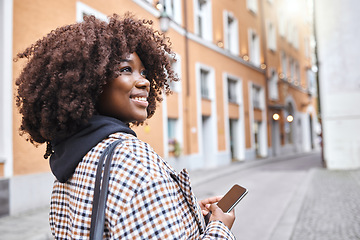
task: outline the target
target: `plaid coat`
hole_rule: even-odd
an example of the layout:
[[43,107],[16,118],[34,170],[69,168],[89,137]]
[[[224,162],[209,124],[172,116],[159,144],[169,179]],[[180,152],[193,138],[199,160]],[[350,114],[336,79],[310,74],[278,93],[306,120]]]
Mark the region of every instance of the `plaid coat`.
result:
[[102,152],[107,146],[118,139],[123,139],[115,150],[111,167],[105,222],[104,239],[236,239],[229,230],[221,221],[212,221],[205,228],[205,223],[195,196],[192,192],[188,174],[185,169],[178,174],[161,158],[153,150],[150,146],[132,135],[123,133],[114,133],[91,149],[84,157],[77,167],[72,177],[65,184],[55,180],[51,199],[50,224],[53,235],[57,239],[89,239],[93,193],[97,163]]

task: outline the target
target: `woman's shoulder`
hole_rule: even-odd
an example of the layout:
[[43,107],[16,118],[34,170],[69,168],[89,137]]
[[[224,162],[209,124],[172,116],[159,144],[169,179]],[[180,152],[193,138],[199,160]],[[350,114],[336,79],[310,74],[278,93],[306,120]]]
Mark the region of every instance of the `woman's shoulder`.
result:
[[116,133],[111,135],[110,135],[108,140],[112,142],[117,140],[121,140],[120,144],[116,147],[113,158],[114,164],[122,168],[126,167],[133,170],[129,172],[134,172],[136,171],[141,172],[141,176],[146,176],[152,180],[156,178],[164,176],[164,174],[173,172],[173,169],[168,165],[166,161],[159,156],[149,144],[130,134],[122,133]]
[[115,133],[110,135],[108,139],[109,142],[113,142],[119,140],[120,140],[120,143],[116,149],[120,151],[123,147],[124,148],[131,152],[131,153],[136,155],[136,156],[141,158],[144,157],[148,159],[151,155],[152,158],[161,158],[148,143],[145,142],[133,135],[121,132],[117,133]]
[[121,140],[119,145],[115,148],[112,160],[111,177],[114,184],[112,186],[112,190],[120,201],[124,203],[130,200],[138,190],[148,188],[152,183],[161,180],[170,181],[171,177],[172,169],[168,167],[167,163],[150,147],[150,145],[140,140],[135,136],[124,133],[117,133],[109,136],[107,140],[109,143]]

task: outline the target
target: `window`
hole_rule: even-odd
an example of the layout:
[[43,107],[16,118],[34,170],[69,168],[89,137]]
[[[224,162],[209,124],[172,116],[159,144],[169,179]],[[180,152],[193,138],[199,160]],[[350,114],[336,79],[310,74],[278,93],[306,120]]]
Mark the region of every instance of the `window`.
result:
[[251,29],[249,31],[249,53],[250,61],[254,64],[258,66],[260,65],[260,45],[259,38],[255,31]]
[[229,78],[227,80],[228,96],[228,101],[234,103],[238,103],[237,88],[237,81],[233,79]]
[[210,0],[195,0],[195,29],[195,33],[201,37],[209,41],[213,40],[212,39],[212,25],[211,20],[212,22],[211,13],[211,9]]
[[261,95],[262,95],[261,91],[262,91],[261,87],[254,85],[252,87],[252,95],[253,108],[261,109]]
[[196,74],[197,94],[197,98],[199,102],[199,103],[203,100],[209,100],[211,101],[215,99],[215,73],[214,69],[210,66],[205,65],[201,63],[196,63],[195,67],[196,69]]
[[253,13],[257,13],[258,9],[258,7],[257,0],[247,0],[247,6],[248,10],[252,11]]
[[267,35],[268,44],[268,48],[271,50],[275,51],[276,49],[276,30],[274,24],[272,22],[268,21],[267,24],[267,31],[268,37]]
[[292,58],[291,57],[289,61],[290,67],[290,77],[292,81],[295,79],[295,60]]
[[282,10],[279,14],[279,33],[281,37],[285,37],[286,35],[286,21],[285,16]]
[[239,46],[238,27],[238,22],[236,18],[230,13],[228,12],[224,12],[225,32],[224,30],[225,37],[224,35],[225,44],[225,48],[235,55],[239,55]]
[[168,137],[169,141],[175,139],[176,125],[177,119],[175,119],[169,118],[168,121]]
[[308,89],[311,94],[314,95],[316,94],[316,87],[317,89],[316,82],[316,76],[314,72],[310,69],[308,70],[307,71],[307,77]]
[[299,45],[299,35],[298,30],[294,23],[293,22],[289,22],[288,24],[288,28],[287,37],[288,41],[294,48],[298,49]]
[[294,48],[298,49],[299,47],[299,33],[297,28],[295,27],[297,26],[294,26],[292,36],[292,43],[294,47]]
[[163,0],[164,5],[164,9],[168,16],[173,19],[173,20],[179,24],[181,24],[181,1],[175,0]]
[[287,40],[289,43],[292,43],[293,29],[293,23],[290,21],[288,21],[287,26],[287,30],[286,34]]
[[278,79],[277,74],[275,70],[273,69],[271,69],[271,73],[269,81],[269,87],[268,89],[269,93],[269,98],[272,100],[278,100],[279,96],[278,95],[278,85],[277,87]]
[[201,97],[206,99],[210,99],[209,88],[209,71],[202,69],[200,71],[200,75],[201,93]]
[[175,118],[168,118],[168,148],[169,156],[173,156],[178,157],[181,155],[181,140],[179,134],[180,133],[179,128],[179,119]]
[[[176,60],[178,61],[173,61],[171,62],[172,66],[172,68],[175,73],[178,77],[180,80],[181,68],[181,64],[179,55],[176,55]],[[181,82],[177,82],[171,81],[170,83],[169,81],[170,90],[176,92],[180,92],[181,90]]]
[[83,17],[89,15],[93,15],[97,18],[104,21],[108,21],[106,15],[96,10],[81,2],[77,2],[76,5],[76,14],[77,22],[81,22],[83,21]]

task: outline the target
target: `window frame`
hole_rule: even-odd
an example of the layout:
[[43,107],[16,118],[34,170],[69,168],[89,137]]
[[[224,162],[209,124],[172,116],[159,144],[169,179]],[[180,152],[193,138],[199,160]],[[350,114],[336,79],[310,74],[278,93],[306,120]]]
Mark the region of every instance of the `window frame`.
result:
[[[176,60],[171,61],[172,68],[175,73],[179,79],[180,81],[181,77],[181,60],[180,55],[176,54],[175,58]],[[169,86],[171,91],[176,92],[181,92],[181,81],[177,82],[170,81],[172,82],[168,82]]]
[[[179,24],[183,23],[182,22],[182,9],[181,2],[183,1],[175,0],[163,0],[164,9],[168,16],[174,21]],[[171,9],[167,6],[172,6]]]
[[210,71],[206,69],[202,68],[201,67],[199,71],[200,79],[200,86],[201,98],[204,99],[211,99],[210,94],[210,75]]
[[[214,87],[215,85],[215,69],[211,66],[204,64],[200,62],[195,63],[196,75],[197,88],[196,86],[198,97],[199,103],[200,105],[201,100],[207,100],[214,101],[216,97],[215,91],[216,91]],[[201,71],[207,72],[207,81],[206,79],[208,92],[208,97],[202,97],[201,88]]]
[[268,20],[267,21],[266,27],[267,29],[267,41],[268,49],[272,51],[276,51],[277,47],[276,31],[276,27],[274,23],[272,21]]
[[295,78],[295,72],[296,74],[295,70],[296,72],[295,67],[295,59],[291,57],[289,58],[290,72],[290,76],[291,82],[294,82]]
[[283,38],[287,37],[286,36],[286,27],[287,29],[286,22],[285,15],[284,15],[282,10],[281,10],[278,16],[280,17],[278,17],[279,35]]
[[77,2],[76,3],[76,21],[78,22],[82,22],[83,20],[83,16],[86,15],[94,15],[96,18],[106,22],[108,22],[108,19],[106,15],[95,9],[79,1]]
[[[239,55],[239,36],[238,21],[236,17],[232,13],[228,11],[224,11],[223,13],[224,31],[224,48],[229,51],[233,54],[235,55]],[[229,19],[233,19],[232,20],[231,26],[229,23]]]
[[[212,28],[212,4],[211,0],[195,0],[194,3],[194,20],[195,34],[204,39],[211,42],[213,37],[212,36],[213,29]],[[199,25],[200,25],[198,21],[199,17],[202,19],[201,24],[201,28],[202,30],[199,29]],[[199,7],[199,3],[204,5],[202,9],[199,8]]]
[[252,89],[251,87],[252,95],[252,104],[254,109],[258,109],[263,110],[263,87],[260,86],[255,84],[252,84]]
[[[260,42],[260,38],[256,31],[253,29],[249,29],[248,33],[249,35],[249,58],[250,62],[257,66],[260,66],[261,62],[261,55]],[[255,40],[254,38],[255,36]]]
[[269,72],[270,72],[269,86],[268,91],[269,89],[269,99],[272,100],[279,100],[278,82],[278,75],[275,69],[273,68],[271,68]]
[[[241,104],[240,103],[239,99],[240,97],[238,93],[238,88],[239,80],[237,79],[235,79],[229,76],[228,75],[226,79],[227,81],[227,99],[229,103]],[[234,96],[234,99],[231,97]],[[233,86],[230,86],[231,85]]]
[[257,0],[247,0],[246,2],[247,8],[249,11],[255,14],[259,13],[258,12],[258,4]]

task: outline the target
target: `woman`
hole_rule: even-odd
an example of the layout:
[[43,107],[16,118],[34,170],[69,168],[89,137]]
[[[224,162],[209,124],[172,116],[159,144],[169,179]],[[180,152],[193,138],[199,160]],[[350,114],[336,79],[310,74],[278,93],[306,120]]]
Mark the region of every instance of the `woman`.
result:
[[[138,139],[129,124],[138,125],[154,114],[157,102],[161,100],[161,91],[169,91],[168,81],[177,81],[170,63],[173,54],[164,36],[153,30],[150,21],[138,20],[128,14],[122,18],[116,15],[109,19],[109,23],[101,21],[92,16],[84,18],[84,22],[61,27],[53,31],[17,56],[30,59],[16,82],[18,89],[17,104],[22,115],[21,133],[27,133],[31,143],[47,143],[47,148],[44,158],[50,157],[51,169],[56,178],[51,198],[50,225],[55,239],[85,239],[89,237],[90,224],[96,169],[100,155],[109,144],[120,139],[121,143],[115,150],[112,161],[106,209],[104,239],[208,239],[213,238],[234,239],[230,229],[235,219],[234,212],[224,214],[215,203],[219,201],[220,197],[209,198],[197,203],[191,189],[188,175],[185,169],[178,174],[145,143]],[[205,226],[203,218],[210,210],[212,213],[209,224]]]

